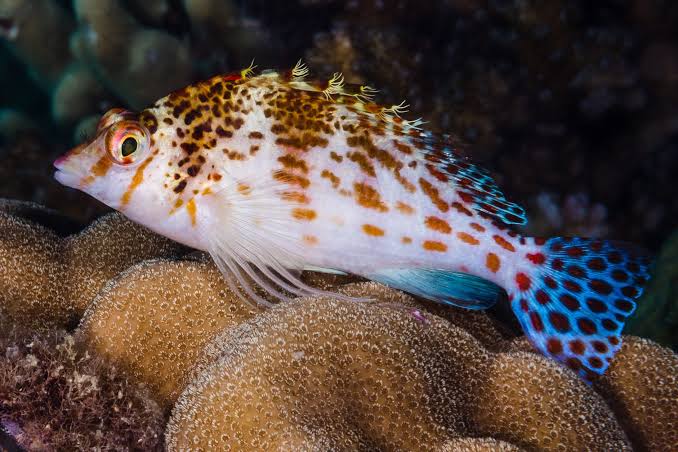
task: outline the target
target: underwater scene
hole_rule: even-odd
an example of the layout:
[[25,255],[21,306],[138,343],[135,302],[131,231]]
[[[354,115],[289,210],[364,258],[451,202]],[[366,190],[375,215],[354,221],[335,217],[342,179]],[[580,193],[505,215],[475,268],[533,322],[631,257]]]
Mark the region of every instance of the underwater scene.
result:
[[0,450],[14,451],[678,451],[678,3],[667,0],[144,0],[0,0]]

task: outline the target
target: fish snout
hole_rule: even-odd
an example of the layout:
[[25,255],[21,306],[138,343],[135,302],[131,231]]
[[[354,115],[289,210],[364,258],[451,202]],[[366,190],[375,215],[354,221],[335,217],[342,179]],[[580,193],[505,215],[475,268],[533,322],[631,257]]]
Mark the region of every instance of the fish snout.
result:
[[53,164],[56,169],[61,170],[68,170],[70,165],[72,167],[73,158],[77,155],[81,153],[88,145],[84,143],[77,146],[56,159]]

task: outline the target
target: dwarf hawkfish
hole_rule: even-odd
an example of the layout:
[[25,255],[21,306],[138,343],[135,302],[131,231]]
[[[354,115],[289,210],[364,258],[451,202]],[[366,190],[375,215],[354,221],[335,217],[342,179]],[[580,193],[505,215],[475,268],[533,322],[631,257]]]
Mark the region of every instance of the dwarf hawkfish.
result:
[[521,236],[510,227],[526,223],[525,210],[506,199],[488,173],[453,151],[450,138],[422,131],[422,122],[402,119],[404,104],[384,108],[372,101],[375,90],[366,86],[348,87],[339,73],[324,83],[307,81],[308,68],[300,62],[288,72],[265,71],[256,77],[251,66],[238,73],[214,77],[168,95],[139,113],[114,108],[102,117],[94,139],[75,148],[55,162],[57,181],[87,193],[152,230],[191,247],[208,252],[233,287],[240,295],[263,304],[270,303],[250,286],[253,281],[275,299],[323,293],[299,280],[300,271],[307,270],[355,274],[430,300],[471,309],[486,309],[507,294],[512,309],[533,346],[589,379],[604,372],[621,345],[621,331],[647,278],[648,260],[608,241],[580,238],[534,238]]

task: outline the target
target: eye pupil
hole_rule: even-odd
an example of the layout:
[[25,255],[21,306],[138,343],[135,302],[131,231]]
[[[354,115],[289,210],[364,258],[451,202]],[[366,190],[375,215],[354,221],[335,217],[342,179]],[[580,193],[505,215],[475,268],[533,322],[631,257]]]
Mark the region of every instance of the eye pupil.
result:
[[122,143],[121,148],[121,153],[123,157],[126,157],[134,153],[137,149],[137,141],[135,138],[131,137],[127,137]]

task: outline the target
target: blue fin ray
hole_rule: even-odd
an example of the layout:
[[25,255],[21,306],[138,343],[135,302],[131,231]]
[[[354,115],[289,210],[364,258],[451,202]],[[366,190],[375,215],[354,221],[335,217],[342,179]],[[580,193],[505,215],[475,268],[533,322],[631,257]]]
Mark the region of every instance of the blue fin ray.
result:
[[501,296],[503,289],[489,281],[469,274],[437,269],[411,268],[394,269],[384,269],[366,276],[367,278],[404,291],[423,298],[442,303],[470,309],[485,309],[493,305]]

